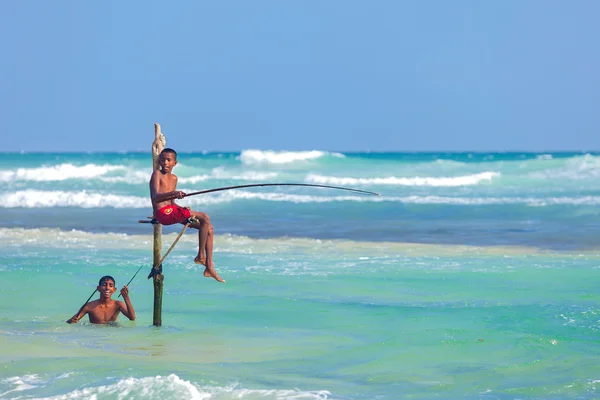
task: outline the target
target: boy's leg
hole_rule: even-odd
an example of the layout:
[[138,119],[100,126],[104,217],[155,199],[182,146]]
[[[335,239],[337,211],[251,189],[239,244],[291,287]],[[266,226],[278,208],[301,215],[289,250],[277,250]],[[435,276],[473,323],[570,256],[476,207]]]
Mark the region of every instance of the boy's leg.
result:
[[212,262],[213,251],[214,241],[214,229],[211,223],[208,226],[208,230],[206,243],[205,248],[206,264],[204,265],[210,265],[214,267],[214,262]]
[[212,261],[214,238],[214,230],[212,225],[210,225],[208,234],[207,239],[205,251],[206,253],[206,264],[204,264],[206,267],[204,273],[204,277],[212,277],[221,282],[225,282],[218,276],[214,267],[214,262]]
[[196,212],[190,212],[197,217],[200,222],[199,224],[193,224],[192,226],[198,229],[199,233],[199,247],[198,254],[194,261],[205,266],[205,269],[203,275],[206,277],[211,277],[220,282],[225,282],[216,272],[214,268],[214,263],[212,260],[214,240],[214,229],[210,223],[210,219],[206,213]]
[[194,260],[197,264],[207,265],[207,259],[205,251],[207,244],[208,234],[210,227],[210,219],[206,213],[191,211],[191,214],[197,218],[199,222],[198,224],[192,224],[191,226],[198,229],[198,254]]

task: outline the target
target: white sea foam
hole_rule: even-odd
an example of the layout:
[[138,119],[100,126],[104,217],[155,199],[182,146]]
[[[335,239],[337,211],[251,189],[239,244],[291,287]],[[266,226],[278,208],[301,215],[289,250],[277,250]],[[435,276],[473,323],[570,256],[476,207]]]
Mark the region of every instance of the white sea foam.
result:
[[[249,254],[309,254],[338,255],[342,258],[349,254],[369,255],[373,261],[373,257],[406,256],[430,256],[488,254],[501,254],[505,255],[532,254],[537,252],[537,248],[510,246],[495,246],[481,247],[461,245],[449,245],[394,242],[365,242],[337,239],[327,240],[287,237],[260,239],[228,234],[215,235],[215,252],[220,253]],[[4,246],[15,248],[26,248],[83,249],[120,250],[133,251],[143,249],[151,251],[153,238],[151,234],[95,233],[76,230],[63,230],[56,228],[0,228],[0,242]],[[192,235],[183,235],[178,243],[181,249],[192,251],[197,249],[197,238]],[[173,243],[179,232],[172,232],[162,234],[163,245],[167,246]],[[585,257],[598,257],[599,253],[592,249]],[[381,262],[380,258],[374,262]],[[22,268],[19,264],[15,268]],[[13,267],[7,267],[9,271]]]
[[203,175],[188,177],[179,177],[179,183],[188,184],[193,184],[211,179],[228,180],[255,181],[262,181],[275,178],[279,173],[275,172],[247,171],[240,172],[228,170],[222,167],[217,167],[212,170],[210,175]]
[[479,197],[473,198],[434,196],[409,196],[405,197],[393,197],[394,201],[398,201],[403,203],[422,204],[434,204],[457,205],[493,205],[520,204],[530,206],[572,205],[600,205],[600,196],[566,197],[535,198],[533,197]]
[[6,395],[10,393],[17,394],[14,392],[20,392],[32,389],[38,386],[43,382],[38,375],[34,374],[29,374],[31,375],[17,376],[2,379],[2,384],[6,386],[11,387],[11,389],[7,391],[0,394],[0,398],[7,398]]
[[150,199],[142,197],[107,194],[84,191],[53,191],[31,190],[23,190],[10,193],[0,194],[0,202],[4,208],[38,208],[61,207],[100,208],[104,207],[125,208],[151,208]]
[[530,173],[529,177],[536,179],[546,179],[554,181],[561,179],[573,181],[588,179],[596,179],[600,177],[600,157],[589,154],[585,154],[585,155],[573,157],[566,160],[563,165],[558,167]]
[[[178,182],[184,184],[194,184],[205,181],[210,179],[212,177],[209,175],[194,175],[196,176],[186,177],[180,177],[178,178]],[[148,179],[148,176],[146,176],[146,179]]]
[[[265,390],[240,388],[236,385],[224,387],[201,385],[181,378],[174,374],[166,376],[161,376],[137,378],[133,377],[122,379],[113,384],[79,388],[69,392],[47,397],[37,397],[35,398],[51,400],[112,398],[125,399],[133,398],[146,399],[190,399],[194,400],[215,399],[272,399],[283,400],[328,399],[331,393],[325,390],[305,391],[290,389],[263,389]],[[33,386],[26,389],[36,388]]]
[[369,178],[336,177],[311,174],[306,177],[305,182],[321,184],[342,185],[388,185],[411,186],[453,187],[475,185],[482,183],[489,182],[494,178],[500,177],[500,173],[487,171],[482,173],[453,177],[399,177]]
[[[437,159],[432,163],[438,166],[443,166],[444,168],[453,167],[463,167],[467,165],[467,163],[461,161],[442,159]],[[468,158],[472,158],[472,154],[471,156]]]
[[101,176],[95,178],[106,183],[118,183],[135,184],[139,184],[148,183],[151,173],[151,169],[149,168],[146,170],[132,170],[134,169],[127,170],[123,176]]
[[[381,196],[347,195],[327,196],[295,194],[280,192],[253,192],[241,190],[234,190],[205,196],[198,196],[180,201],[183,206],[190,206],[231,203],[235,201],[252,200],[278,202],[289,202],[297,204],[341,202],[393,202],[406,204],[473,205],[504,205],[509,204],[533,206],[570,205],[600,205],[600,196],[564,197],[549,197],[545,198],[525,197],[460,197],[438,196]],[[0,208],[40,208],[63,207],[98,208],[108,207],[117,208],[151,208],[150,201],[147,197],[106,194],[88,191],[54,191],[25,190],[12,193],[0,194]]]
[[310,151],[300,151],[296,152],[286,151],[279,151],[259,150],[249,149],[241,152],[240,157],[241,162],[246,165],[263,164],[287,164],[299,161],[304,161],[313,160],[328,155],[343,158],[345,155],[338,153],[330,153],[316,150]]
[[[24,245],[39,246],[54,248],[76,248],[129,249],[150,248],[152,241],[152,235],[130,235],[122,233],[93,233],[76,230],[71,230],[67,231],[56,228],[34,228],[30,229],[20,228],[0,228],[0,238],[2,243],[7,246],[20,246]],[[167,234],[162,236],[167,240],[173,241],[175,234]],[[182,242],[186,242],[186,237],[183,237]]]
[[62,181],[70,179],[87,179],[100,177],[111,172],[125,170],[128,168],[122,165],[104,165],[88,164],[81,166],[76,166],[70,163],[65,163],[59,165],[34,168],[20,168],[13,170],[0,171],[0,182],[6,182],[18,180],[33,181],[39,182],[46,181]]
[[[19,181],[42,182],[63,181],[76,179],[85,180],[96,180],[107,183],[144,184],[148,182],[152,171],[151,168],[137,169],[123,165],[103,165],[89,164],[81,166],[66,163],[60,165],[35,168],[20,168],[13,170],[0,171],[0,182],[12,182]],[[194,184],[212,179],[229,179],[245,181],[258,181],[271,179],[277,176],[276,172],[247,171],[239,172],[229,171],[221,167],[213,169],[210,174],[202,174],[190,176],[179,176],[179,183]]]

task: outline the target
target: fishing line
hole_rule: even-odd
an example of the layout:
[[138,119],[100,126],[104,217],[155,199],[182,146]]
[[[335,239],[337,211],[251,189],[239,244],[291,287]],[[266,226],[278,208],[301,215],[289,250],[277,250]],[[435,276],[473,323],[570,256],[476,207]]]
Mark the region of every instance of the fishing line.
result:
[[[152,277],[154,270],[158,268],[166,258],[177,243],[183,234],[192,222],[196,221],[195,217],[190,217],[181,231],[170,247],[164,255],[156,265],[153,265],[152,271],[148,278]],[[143,264],[136,272],[127,284],[126,286],[128,286],[139,272],[143,266]],[[120,293],[118,297],[122,297]]]
[[[144,266],[143,263],[138,269],[131,279],[130,280],[125,286],[129,286],[129,285],[133,280],[139,272]],[[119,293],[118,297],[121,297],[121,293]]]
[[88,298],[86,301],[80,308],[76,315],[80,315],[79,314],[82,310],[87,304],[97,291],[97,289],[96,288]]

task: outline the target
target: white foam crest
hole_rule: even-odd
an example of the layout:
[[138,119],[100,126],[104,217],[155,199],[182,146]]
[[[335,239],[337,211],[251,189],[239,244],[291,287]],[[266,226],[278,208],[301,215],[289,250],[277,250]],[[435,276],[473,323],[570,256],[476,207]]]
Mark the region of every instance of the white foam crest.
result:
[[570,158],[560,167],[540,171],[529,174],[531,178],[556,180],[557,179],[573,180],[596,179],[600,177],[600,157],[589,154]]
[[211,176],[209,175],[195,175],[197,176],[185,177],[178,177],[178,183],[189,184],[196,184],[196,183],[205,181],[211,178]]
[[205,392],[190,382],[180,378],[174,374],[164,377],[160,376],[140,378],[129,378],[123,379],[114,384],[80,389],[64,394],[43,398],[48,400],[85,399],[93,399],[102,398],[106,396],[116,396],[120,399],[137,398],[160,398],[167,399],[172,398],[196,400],[208,399],[212,396],[210,392]]
[[312,203],[325,203],[349,201],[356,202],[396,202],[408,204],[472,205],[494,205],[519,204],[531,206],[570,205],[600,205],[600,196],[534,198],[536,197],[459,197],[437,196],[369,196],[358,195],[326,196],[304,195],[271,192],[265,193],[261,192],[229,191],[214,197],[196,197],[191,199],[191,204],[213,204],[229,202],[237,200],[258,200],[278,202],[289,202],[301,204]]
[[279,174],[275,172],[245,171],[241,173],[235,173],[227,170],[222,167],[217,167],[212,170],[210,175],[200,175],[189,177],[183,177],[179,176],[178,183],[193,184],[211,179],[219,179],[224,180],[228,179],[246,181],[261,181],[274,178]]
[[151,169],[147,169],[147,171],[133,170],[128,170],[125,176],[114,176],[106,177],[102,176],[97,178],[101,181],[108,183],[116,183],[139,184],[148,183],[150,179],[151,173]]
[[123,379],[114,384],[78,389],[68,393],[44,398],[48,400],[89,399],[103,398],[107,396],[115,396],[120,399],[136,398],[145,399],[188,399],[193,400],[216,399],[242,399],[246,398],[251,399],[295,400],[312,399],[327,399],[330,392],[322,390],[318,391],[283,390],[279,389],[267,390],[238,389],[234,386],[226,387],[202,386],[180,378],[174,374],[166,376],[161,376],[138,378],[129,378]]
[[[182,200],[180,204],[184,206],[219,204],[242,200],[256,200],[278,202],[289,202],[298,204],[342,202],[396,202],[408,204],[473,205],[487,205],[520,204],[531,206],[571,205],[579,206],[592,205],[600,205],[600,196],[534,198],[536,197],[458,197],[436,196],[368,196],[360,195],[324,196],[293,194],[274,192],[253,192],[238,190],[233,190],[207,196],[197,196]],[[0,195],[0,208],[40,208],[63,207],[98,208],[108,207],[117,208],[151,208],[149,197],[130,196],[96,193],[85,191],[72,192],[64,191],[51,191],[25,190]]]
[[88,164],[81,166],[76,166],[70,163],[65,163],[59,165],[51,166],[47,166],[36,168],[19,168],[15,170],[4,171],[0,172],[0,182],[6,182],[18,180],[33,181],[41,182],[42,181],[62,181],[70,179],[86,179],[100,177],[110,172],[128,169],[122,165],[104,165]]
[[[57,228],[0,228],[0,238],[2,243],[7,246],[19,246],[23,245],[40,246],[55,248],[92,248],[115,249],[129,249],[150,248],[152,241],[152,235],[130,235],[122,233],[93,233],[76,230],[61,230]],[[173,242],[177,233],[172,234],[163,234],[163,240]],[[184,237],[181,241],[185,241]]]
[[239,389],[233,389],[227,392],[231,392],[231,398],[238,399],[262,399],[285,400],[289,400],[328,399],[331,394],[330,392],[325,390],[315,391],[300,391],[296,389],[292,390],[272,389],[273,390]]
[[336,201],[362,201],[361,196],[337,196],[333,197],[306,195],[302,195],[271,192],[266,193],[260,192],[251,192],[239,190],[233,190],[212,196],[200,197],[191,198],[188,204],[215,204],[231,202],[238,200],[258,200],[278,202],[307,203],[324,203]]
[[[475,252],[482,254],[532,254],[537,252],[536,247],[498,246],[480,247],[461,245],[424,244],[403,242],[365,242],[337,239],[325,240],[309,238],[280,237],[276,238],[260,239],[229,234],[215,235],[216,253],[257,254],[307,254],[340,255],[351,254],[379,256],[387,256],[391,254],[401,254],[418,256],[427,255],[456,255],[460,254],[471,255]],[[127,250],[151,249],[153,240],[152,233],[143,234],[97,233],[74,230],[67,231],[56,228],[0,228],[0,241],[4,246],[29,248],[78,249]],[[177,245],[190,250],[197,249],[197,239],[192,235],[183,235]],[[162,235],[163,248],[170,246],[178,235],[177,231]],[[586,257],[600,257],[598,249],[585,252]],[[36,376],[24,382],[33,385]],[[577,254],[581,255],[583,251],[579,250]],[[186,260],[185,269],[189,268]],[[12,267],[6,267],[7,272]]]
[[143,197],[120,195],[96,193],[85,191],[45,191],[29,189],[15,192],[0,194],[0,203],[2,208],[38,208],[61,207],[100,208],[104,207],[123,208],[149,208],[151,205],[149,197]]
[[[462,167],[466,165],[467,165],[467,163],[460,161],[444,159],[437,159],[432,163],[439,166],[448,167]],[[472,158],[472,154],[471,156],[468,158]]]
[[342,158],[346,156],[339,153],[330,153],[316,150],[308,151],[297,151],[299,152],[284,151],[256,150],[251,149],[247,150],[243,150],[240,155],[240,159],[242,163],[247,165],[262,164],[287,164],[299,161],[304,161],[313,160],[327,155],[331,155]]
[[17,376],[6,378],[1,381],[3,384],[12,386],[12,389],[9,390],[0,394],[0,398],[5,398],[4,396],[8,394],[8,393],[19,392],[32,389],[37,387],[44,382],[35,374],[31,374],[29,375],[25,375],[21,377]]
[[275,172],[251,171],[245,171],[241,174],[233,173],[224,169],[223,167],[217,167],[212,170],[212,177],[218,179],[232,179],[239,180],[258,181],[273,178],[279,175]]
[[[403,203],[422,204],[466,205],[494,205],[519,204],[531,206],[571,205],[600,205],[600,196],[568,197],[535,198],[531,197],[508,197],[470,198],[454,197],[432,196],[408,196],[406,197],[392,197],[387,199],[391,201],[398,201]],[[384,201],[387,200],[383,198],[380,200]]]
[[306,182],[322,184],[343,185],[387,185],[410,186],[452,187],[476,185],[483,182],[488,182],[495,178],[502,176],[497,172],[486,171],[480,173],[454,177],[412,177],[408,178],[404,177],[366,178],[338,177],[326,176],[310,174],[305,178]]

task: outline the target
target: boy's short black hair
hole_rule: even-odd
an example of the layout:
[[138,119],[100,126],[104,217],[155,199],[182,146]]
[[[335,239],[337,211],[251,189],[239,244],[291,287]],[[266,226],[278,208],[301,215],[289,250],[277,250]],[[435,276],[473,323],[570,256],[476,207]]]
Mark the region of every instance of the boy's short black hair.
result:
[[112,276],[107,275],[100,278],[98,286],[100,286],[107,280],[112,280],[115,285],[116,285],[116,281],[115,280]]
[[173,154],[175,159],[177,159],[177,153],[174,149],[170,148],[165,148],[161,151],[161,155],[163,153],[171,153]]

